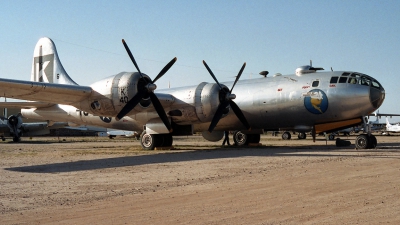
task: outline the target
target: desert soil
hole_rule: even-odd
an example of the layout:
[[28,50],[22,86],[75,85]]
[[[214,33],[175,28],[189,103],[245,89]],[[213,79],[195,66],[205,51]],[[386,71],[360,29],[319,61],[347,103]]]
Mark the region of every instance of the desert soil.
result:
[[358,150],[354,148],[354,136],[340,138],[352,140],[353,145],[346,147],[336,147],[334,142],[319,138],[314,144],[310,139],[283,141],[280,137],[262,136],[263,146],[242,148],[236,147],[220,147],[221,142],[216,143],[206,142],[200,137],[184,137],[174,139],[175,150],[143,151],[136,140],[124,138],[109,139],[105,138],[83,138],[79,137],[22,139],[22,143],[0,142],[0,224],[187,224],[400,224],[400,136],[377,136],[378,149]]

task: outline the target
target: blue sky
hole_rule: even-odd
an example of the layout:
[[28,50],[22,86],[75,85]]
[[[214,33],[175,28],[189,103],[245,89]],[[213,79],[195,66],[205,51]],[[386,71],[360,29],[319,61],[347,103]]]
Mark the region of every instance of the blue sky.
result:
[[0,1],[0,22],[1,26],[0,45],[0,77],[25,80],[30,78],[33,49],[39,38],[45,36],[52,38],[56,45],[61,60],[66,70],[75,81],[82,85],[89,85],[99,79],[124,71],[136,71],[121,43],[122,37],[126,40],[138,63],[141,71],[153,77],[175,56],[179,59],[168,73],[157,82],[159,89],[167,87],[169,81],[172,87],[197,84],[203,81],[214,82],[201,62],[206,61],[220,81],[232,81],[244,62],[248,62],[241,79],[259,77],[258,73],[263,70],[268,70],[272,74],[279,72],[283,74],[292,74],[298,66],[308,64],[311,58],[314,66],[337,70],[347,70],[360,72],[373,76],[383,85],[387,93],[385,103],[381,106],[380,113],[400,113],[398,86],[400,79],[397,75],[400,62],[400,12],[400,1],[334,1],[330,0],[308,1],[224,1],[220,0],[188,1],[89,1],[81,0],[77,1]]

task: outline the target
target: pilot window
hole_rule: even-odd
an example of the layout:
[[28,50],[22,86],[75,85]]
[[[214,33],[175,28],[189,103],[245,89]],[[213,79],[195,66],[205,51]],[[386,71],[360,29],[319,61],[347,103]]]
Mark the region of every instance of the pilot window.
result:
[[347,72],[345,72],[341,75],[344,76],[349,76],[351,74]]
[[347,82],[347,78],[349,77],[343,77],[343,76],[339,78],[339,83],[346,83]]
[[374,79],[373,78],[371,85],[371,87],[375,88],[380,89],[380,85],[379,82],[378,82]]
[[352,84],[356,84],[357,82],[357,77],[358,79],[359,75],[357,75],[353,73],[354,74],[351,74],[349,78],[348,83]]
[[313,81],[312,86],[313,87],[318,87],[319,85],[319,81]]
[[338,79],[338,77],[331,77],[330,83],[337,83]]
[[359,79],[359,84],[367,86],[370,86],[370,79],[366,77],[362,76],[364,77],[361,77],[360,81]]

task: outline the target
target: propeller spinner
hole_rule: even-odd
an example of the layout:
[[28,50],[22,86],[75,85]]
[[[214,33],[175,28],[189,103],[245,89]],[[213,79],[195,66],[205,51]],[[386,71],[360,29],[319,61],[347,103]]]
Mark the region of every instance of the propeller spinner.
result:
[[149,80],[144,78],[130,50],[124,39],[121,40],[131,60],[139,73],[141,77],[141,82],[138,83],[138,91],[135,96],[132,97],[117,115],[116,118],[117,122],[119,120],[127,114],[140,102],[142,98],[148,95],[158,115],[165,125],[169,132],[172,132],[172,127],[164,110],[158,98],[154,93],[154,90],[158,87],[154,83],[164,75],[172,66],[176,62],[177,58],[176,57],[169,62],[159,73],[154,80]]
[[222,87],[213,73],[204,60],[203,59],[203,63],[210,74],[220,88],[220,94],[221,94],[225,95],[220,99],[220,102],[209,127],[208,132],[212,132],[215,127],[218,123],[222,116],[226,107],[230,106],[233,111],[238,118],[246,128],[246,129],[250,130],[251,128],[244,115],[241,110],[233,100],[234,99],[236,98],[236,95],[231,93],[234,87],[239,79],[246,65],[246,63],[244,63],[239,72],[233,84],[231,89],[227,91],[227,90]]

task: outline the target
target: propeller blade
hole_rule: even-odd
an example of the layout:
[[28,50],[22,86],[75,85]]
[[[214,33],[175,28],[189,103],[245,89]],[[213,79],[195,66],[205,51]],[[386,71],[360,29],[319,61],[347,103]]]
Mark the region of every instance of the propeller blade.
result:
[[129,48],[124,39],[122,39],[122,42],[128,54],[131,59],[131,60],[135,66],[137,70],[141,76],[143,78],[142,74],[132,54]]
[[229,101],[224,101],[220,103],[215,114],[210,124],[208,131],[211,133],[221,118],[223,114],[224,109],[229,105]]
[[151,101],[158,114],[160,118],[163,122],[171,134],[172,130],[173,132],[172,127],[164,110],[159,100],[156,95],[152,92],[149,93]]
[[121,111],[120,111],[116,117],[117,122],[118,121],[127,114],[139,103],[146,93],[148,91],[144,90],[142,91],[137,93],[132,99],[128,101]]
[[231,89],[230,90],[231,94],[234,87],[239,79],[246,65],[246,61],[241,68],[237,76],[236,77],[236,78],[233,84]]
[[251,128],[249,124],[241,110],[237,105],[235,102],[231,101],[229,101],[230,106],[233,111],[238,118],[246,128],[246,129],[251,130]]
[[204,64],[206,68],[209,72],[212,77],[215,81],[220,87],[222,90],[222,87],[211,70],[208,66],[204,60],[203,59],[203,64]]
[[175,58],[170,61],[160,72],[152,82],[153,83],[154,83],[166,73],[172,66],[177,60],[176,56]]

